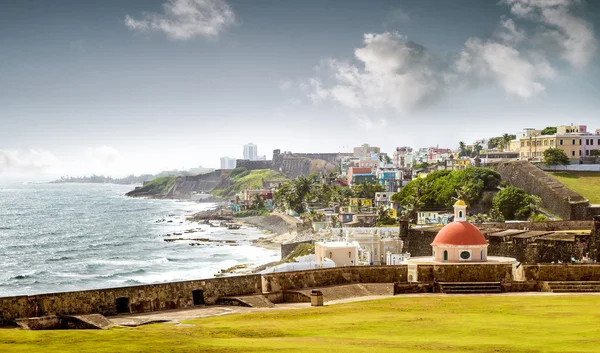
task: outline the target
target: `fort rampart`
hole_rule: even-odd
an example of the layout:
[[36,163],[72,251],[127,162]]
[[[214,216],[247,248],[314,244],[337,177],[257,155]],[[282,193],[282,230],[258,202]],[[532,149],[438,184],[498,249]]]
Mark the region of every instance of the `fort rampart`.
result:
[[419,283],[408,284],[407,279],[407,265],[389,266],[349,267],[257,275],[252,275],[138,286],[0,298],[0,324],[11,322],[18,318],[33,317],[48,315],[98,314],[111,315],[122,313],[137,313],[191,307],[198,305],[215,305],[220,298],[244,295],[258,295],[263,294],[268,298],[285,298],[287,291],[340,285],[374,283],[392,283],[407,287],[402,288],[402,292],[418,291],[436,282],[501,282],[505,291],[530,291],[539,290],[543,281],[579,281],[600,280],[600,265],[545,264],[533,265],[521,265],[518,269],[521,281],[512,281],[511,265],[487,264],[458,264],[454,265],[419,265],[418,270]]

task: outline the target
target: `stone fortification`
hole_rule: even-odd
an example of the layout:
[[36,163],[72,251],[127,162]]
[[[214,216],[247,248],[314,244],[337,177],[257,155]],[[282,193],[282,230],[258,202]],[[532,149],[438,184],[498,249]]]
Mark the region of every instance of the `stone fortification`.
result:
[[284,174],[288,178],[292,179],[312,173],[316,173],[325,172],[331,169],[335,170],[341,158],[353,156],[351,153],[297,153],[285,152],[283,153],[279,150],[274,150],[273,153],[272,164],[271,168]]
[[569,189],[556,179],[527,161],[511,161],[507,162],[492,163],[485,166],[497,171],[509,184],[523,189],[528,193],[540,196],[543,202],[544,207],[565,220],[581,220],[590,219],[591,215],[588,209],[590,202],[580,195]]
[[23,296],[5,297],[0,299],[0,324],[13,321],[18,318],[35,317],[50,315],[94,314],[115,315],[121,312],[138,313],[171,309],[192,307],[196,304],[207,304],[214,305],[220,297],[236,295],[261,294],[261,280],[260,275],[250,275],[202,280],[115,288]]
[[138,313],[190,307],[197,305],[215,305],[222,299],[242,296],[263,295],[272,302],[291,301],[303,301],[306,297],[292,291],[333,286],[380,283],[394,284],[394,293],[427,292],[432,290],[432,284],[436,282],[501,282],[504,291],[538,291],[543,281],[600,281],[600,265],[543,264],[531,265],[521,265],[517,270],[517,274],[521,281],[513,281],[511,265],[464,263],[465,264],[429,265],[419,265],[418,272],[419,283],[407,283],[407,265],[391,266],[366,266],[348,267],[257,275],[240,276],[212,279],[106,289],[0,298],[0,324],[7,324],[19,318],[94,314],[113,315],[120,313]]
[[236,167],[243,167],[247,169],[248,170],[253,170],[272,169],[273,163],[272,165],[272,161],[262,160],[253,160],[237,159],[236,162]]
[[[561,262],[571,262],[572,258],[581,259],[585,257],[600,260],[600,218],[596,217],[594,221],[559,221],[537,222],[501,223],[481,224],[476,226],[480,229],[489,243],[488,252],[489,256],[500,256],[516,258],[519,262],[527,264]],[[426,228],[411,229],[402,233],[401,238],[404,242],[404,251],[409,253],[413,256],[431,256],[431,244],[441,227],[430,227]]]
[[363,283],[382,283],[407,282],[407,265],[400,265],[398,266],[365,266],[334,268],[308,271],[299,271],[279,273],[267,274],[262,275],[262,289],[264,293],[273,292],[277,292],[295,289],[309,288],[339,285]]

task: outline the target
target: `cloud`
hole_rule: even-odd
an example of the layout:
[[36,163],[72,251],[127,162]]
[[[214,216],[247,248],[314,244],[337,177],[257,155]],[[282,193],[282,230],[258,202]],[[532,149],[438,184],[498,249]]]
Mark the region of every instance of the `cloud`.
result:
[[8,150],[0,150],[0,174],[8,173],[27,174],[41,173],[60,167],[62,164],[60,160],[54,155],[48,151],[32,150],[34,149],[26,151]]
[[112,147],[106,146],[102,146],[95,148],[86,150],[87,156],[94,162],[98,164],[107,165],[117,164],[122,162],[123,158],[120,152],[116,149]]
[[[584,68],[596,53],[596,42],[591,24],[580,18],[571,15],[571,8],[580,3],[560,0],[505,0],[515,18],[501,17],[497,29],[491,37],[486,39],[475,37],[469,38],[457,54],[438,54],[396,32],[368,33],[364,35],[362,46],[354,50],[354,60],[327,59],[323,61],[315,75],[304,82],[300,87],[313,102],[332,101],[350,110],[362,110],[388,108],[402,112],[430,105],[451,92],[487,84],[497,85],[508,94],[527,99],[544,91],[546,82],[557,77],[556,69],[548,59],[553,49],[539,44],[548,40],[541,40],[540,36],[548,38],[560,47],[560,57],[574,68]],[[533,22],[537,25],[532,33],[525,31],[514,19]]]
[[280,90],[285,91],[292,87],[292,82],[289,80],[285,79],[281,81],[279,85]]
[[141,20],[137,20],[126,14],[125,25],[131,30],[145,32],[153,31],[165,33],[170,39],[181,40],[187,40],[198,36],[203,37],[214,37],[235,23],[235,16],[233,11],[229,5],[223,0],[168,0],[163,5],[163,9],[164,13],[160,14],[152,13],[146,13]]
[[574,67],[580,69],[585,68],[590,62],[594,56],[598,48],[592,24],[581,18],[572,15],[570,11],[573,6],[581,3],[581,1],[565,0],[505,0],[504,2],[510,7],[511,13],[519,18],[529,20],[540,23],[546,26],[544,35],[553,39],[561,50],[561,57],[568,62]]

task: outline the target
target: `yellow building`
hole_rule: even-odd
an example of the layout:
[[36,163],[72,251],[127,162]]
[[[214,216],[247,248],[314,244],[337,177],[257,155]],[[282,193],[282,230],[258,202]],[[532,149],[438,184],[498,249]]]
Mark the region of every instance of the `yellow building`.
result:
[[600,135],[588,133],[585,125],[563,125],[557,127],[557,134],[549,135],[542,135],[540,130],[528,129],[521,133],[516,140],[511,141],[510,148],[513,152],[518,152],[521,159],[536,161],[543,161],[543,152],[549,148],[559,148],[567,155],[573,163],[590,156],[590,151],[596,149],[600,149]]
[[349,201],[349,205],[351,206],[368,207],[372,207],[373,205],[373,201],[372,199],[360,198],[350,198]]

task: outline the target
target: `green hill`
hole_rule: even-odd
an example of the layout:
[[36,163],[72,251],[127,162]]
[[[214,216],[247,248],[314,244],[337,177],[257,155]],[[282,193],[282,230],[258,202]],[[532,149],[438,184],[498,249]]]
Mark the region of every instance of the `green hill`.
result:
[[129,192],[125,195],[130,196],[158,195],[166,195],[175,182],[177,177],[170,176],[156,178],[150,181],[140,188]]
[[286,180],[285,176],[278,172],[268,169],[260,169],[262,170],[242,171],[237,171],[235,170],[230,173],[231,177],[226,177],[235,183],[224,188],[215,188],[211,193],[216,196],[221,197],[231,197],[245,189],[262,188],[262,180]]
[[586,198],[593,204],[600,204],[600,172],[584,171],[570,171],[566,172],[552,172],[551,174],[562,183],[570,189]]

